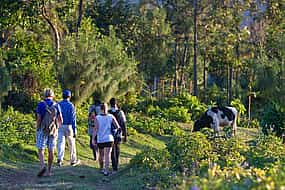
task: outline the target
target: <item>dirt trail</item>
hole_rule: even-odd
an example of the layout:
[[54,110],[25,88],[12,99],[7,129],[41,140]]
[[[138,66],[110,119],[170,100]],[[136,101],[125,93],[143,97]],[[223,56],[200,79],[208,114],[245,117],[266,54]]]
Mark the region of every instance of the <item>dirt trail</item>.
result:
[[87,189],[106,190],[110,190],[114,189],[110,182],[111,178],[115,178],[117,176],[115,175],[107,177],[103,177],[96,168],[91,168],[85,165],[80,165],[75,167],[67,166],[59,168],[55,166],[53,170],[53,175],[49,177],[48,176],[44,176],[40,178],[36,176],[38,169],[38,164],[22,164],[20,165],[14,165],[14,167],[2,167],[0,164],[0,189],[11,189],[15,190],[30,189]]

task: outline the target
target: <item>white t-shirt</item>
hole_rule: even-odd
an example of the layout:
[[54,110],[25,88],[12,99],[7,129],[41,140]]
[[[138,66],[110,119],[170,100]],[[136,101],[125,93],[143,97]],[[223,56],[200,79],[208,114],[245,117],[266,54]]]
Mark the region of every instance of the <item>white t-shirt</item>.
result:
[[113,120],[113,116],[111,114],[103,115],[99,114],[101,115],[97,115],[96,118],[98,122],[99,127],[98,125],[97,136],[97,143],[113,142],[114,140],[113,135],[111,133],[111,125]]

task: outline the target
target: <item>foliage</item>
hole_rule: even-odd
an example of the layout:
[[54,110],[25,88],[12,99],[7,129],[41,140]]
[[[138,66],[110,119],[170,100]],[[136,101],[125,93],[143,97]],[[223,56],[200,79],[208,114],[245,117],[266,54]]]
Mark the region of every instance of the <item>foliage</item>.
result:
[[242,118],[241,120],[240,118],[239,127],[254,128],[258,128],[260,127],[260,123],[259,120],[255,119],[249,120],[245,118]]
[[270,130],[278,136],[281,137],[285,132],[285,110],[282,106],[278,104],[273,102],[265,107],[264,112],[264,114],[261,123],[262,130],[264,134],[268,134],[270,131]]
[[12,107],[8,107],[10,108],[5,112],[1,112],[0,127],[0,135],[2,144],[6,144],[11,145],[15,143],[31,144],[34,143],[35,139],[35,121],[32,115],[27,114],[23,114],[17,111],[15,111]]
[[193,176],[187,179],[186,184],[181,184],[178,189],[183,189],[194,188],[194,187],[202,189],[209,189],[210,186],[212,190],[213,189],[264,189],[265,187],[268,189],[279,189],[284,187],[284,170],[282,166],[277,166],[272,168],[268,170],[264,170],[256,168],[245,169],[240,167],[228,168],[221,169],[218,165],[211,168],[209,168],[207,176],[200,177],[198,176]]
[[59,73],[63,87],[71,89],[74,93],[74,101],[76,104],[81,103],[88,99],[95,91],[95,86],[97,91],[102,92],[102,97],[98,97],[105,102],[112,97],[124,94],[133,89],[135,81],[133,79],[136,72],[136,61],[124,51],[124,47],[120,40],[116,38],[115,33],[111,31],[109,36],[102,36],[92,24],[90,20],[86,19],[82,21],[82,25],[78,33],[66,37],[63,46],[64,48],[61,54],[61,61],[58,66],[60,70]]
[[240,99],[235,99],[231,101],[230,105],[236,108],[239,114],[239,115],[243,115],[246,111],[246,109],[244,105],[242,103]]
[[167,148],[171,156],[171,163],[173,168],[180,171],[187,172],[185,171],[191,172],[197,168],[199,166],[198,163],[207,160],[211,158],[212,148],[211,144],[210,143],[206,138],[206,136],[201,133],[197,132],[198,133],[186,134],[177,137],[173,137],[171,141],[167,146]]
[[209,86],[205,92],[205,94],[203,95],[206,102],[209,103],[213,104],[214,101],[214,104],[222,105],[226,105],[227,104],[226,99],[227,101],[226,93],[225,89],[223,89],[219,88],[216,84],[212,84],[214,85]]
[[216,154],[217,158],[215,163],[219,165],[221,168],[228,167],[235,167],[239,165],[245,161],[245,157],[244,155],[248,148],[245,144],[238,139],[236,138],[224,139],[218,138],[211,140],[211,143],[213,150]]
[[150,116],[162,117],[169,120],[176,121],[188,122],[191,120],[196,120],[200,115],[206,111],[207,107],[205,104],[201,103],[197,97],[186,93],[173,97],[169,97],[159,101],[154,99],[154,100],[146,98],[140,101],[137,106],[137,111],[141,111],[145,113]]
[[190,118],[189,114],[188,113],[188,109],[187,109],[183,107],[171,107],[167,109],[163,109],[161,110],[158,106],[154,107],[152,105],[148,106],[148,107],[146,112],[148,116],[157,117],[161,117],[167,120],[172,121],[185,122],[189,122]]
[[0,49],[0,79],[1,83],[0,88],[0,112],[2,109],[2,105],[4,98],[8,93],[8,92],[11,88],[11,76],[10,78],[8,70],[4,62],[2,52]]
[[7,111],[3,112],[2,110],[0,117],[0,159],[3,160],[18,161],[20,156],[22,159],[26,159],[30,161],[35,160],[37,156],[36,151],[26,146],[34,144],[35,140],[35,126],[36,126],[34,118],[31,114],[23,114],[15,110],[10,106]]
[[260,136],[260,138],[255,142],[255,146],[252,146],[248,151],[246,155],[247,160],[249,164],[259,168],[271,167],[276,164],[279,163],[283,163],[285,160],[284,161],[285,155],[285,149],[281,139],[275,136],[271,135],[267,136]]
[[181,133],[181,129],[177,126],[177,123],[169,121],[164,118],[151,117],[147,117],[139,116],[141,117],[136,116],[133,114],[128,114],[128,126],[135,129],[140,132],[149,134],[162,135],[167,135],[165,134],[172,135],[178,135]]
[[147,148],[138,154],[135,155],[130,162],[131,165],[135,167],[140,168],[146,169],[152,171],[165,170],[169,170],[169,169],[171,165],[169,160],[170,156],[169,152],[165,149],[161,150],[159,150],[152,148],[149,147]]

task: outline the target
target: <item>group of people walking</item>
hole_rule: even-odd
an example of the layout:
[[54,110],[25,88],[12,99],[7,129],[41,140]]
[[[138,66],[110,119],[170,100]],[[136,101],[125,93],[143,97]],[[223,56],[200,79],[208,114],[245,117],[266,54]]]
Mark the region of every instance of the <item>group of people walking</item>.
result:
[[[36,110],[37,118],[36,145],[38,149],[38,155],[40,163],[40,169],[38,173],[38,177],[43,176],[47,171],[47,175],[50,176],[53,162],[56,145],[58,141],[58,151],[57,165],[60,167],[63,163],[65,148],[65,140],[67,140],[70,153],[70,165],[73,166],[79,165],[80,161],[77,157],[76,151],[75,140],[77,135],[76,124],[76,114],[74,104],[70,101],[71,97],[71,91],[65,89],[62,94],[62,99],[58,104],[53,100],[54,96],[54,92],[50,89],[45,89],[44,94],[44,100],[38,103]],[[94,105],[90,106],[88,113],[88,133],[90,137],[90,147],[92,150],[94,160],[99,160],[100,172],[106,176],[110,174],[109,166],[112,159],[112,172],[117,172],[119,163],[120,145],[123,136],[123,140],[125,143],[127,139],[126,124],[126,118],[124,112],[118,108],[115,97],[110,100],[110,107],[109,111],[106,103],[102,103],[96,99],[94,101]],[[48,150],[48,164],[46,168],[44,158],[44,151],[47,146]]]

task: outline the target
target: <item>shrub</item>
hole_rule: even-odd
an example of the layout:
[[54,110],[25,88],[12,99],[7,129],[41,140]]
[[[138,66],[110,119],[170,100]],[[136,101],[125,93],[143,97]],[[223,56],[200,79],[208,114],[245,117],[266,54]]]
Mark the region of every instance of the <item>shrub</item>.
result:
[[180,134],[181,129],[177,126],[177,123],[168,121],[166,119],[157,117],[151,117],[153,118],[148,117],[138,116],[138,117],[133,114],[129,114],[128,117],[128,127],[134,128],[136,130],[143,133],[146,133],[154,135],[167,135],[165,134],[171,135]]
[[7,111],[1,113],[0,122],[0,138],[1,144],[11,145],[17,143],[29,144],[33,144],[35,141],[35,120],[31,114],[23,114],[17,111],[16,111],[11,107],[9,107]]
[[285,148],[280,138],[277,137],[272,135],[267,135],[269,136],[262,136],[256,141],[256,145],[251,147],[247,153],[246,156],[249,163],[249,164],[254,166],[260,168],[268,167],[285,160]]
[[285,109],[276,103],[272,103],[265,107],[264,114],[261,123],[263,133],[267,135],[268,134],[270,130],[272,130],[274,134],[280,137],[285,133]]
[[215,139],[211,141],[212,147],[214,152],[216,153],[217,157],[216,163],[222,167],[231,167],[240,165],[244,160],[245,162],[245,157],[244,155],[248,148],[245,144],[243,144],[240,140],[236,138],[224,139],[219,138],[215,138]]
[[132,159],[131,158],[130,164],[135,167],[140,168],[146,169],[150,171],[156,171],[164,169],[167,170],[170,168],[170,162],[169,160],[170,156],[169,152],[165,149],[161,150],[159,150],[152,148],[148,147],[140,153],[135,155]]
[[167,146],[167,148],[171,156],[171,162],[174,169],[177,169],[181,171],[190,171],[190,172],[196,168],[198,163],[204,160],[208,160],[212,155],[212,148],[210,142],[207,141],[206,136],[201,133],[197,132],[198,133],[186,134],[182,135],[184,136],[174,137],[171,141]]

